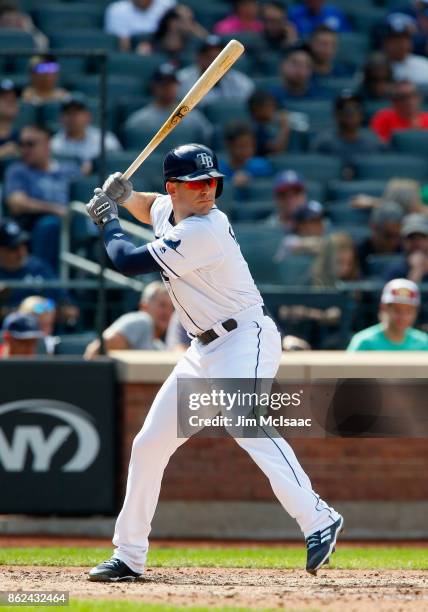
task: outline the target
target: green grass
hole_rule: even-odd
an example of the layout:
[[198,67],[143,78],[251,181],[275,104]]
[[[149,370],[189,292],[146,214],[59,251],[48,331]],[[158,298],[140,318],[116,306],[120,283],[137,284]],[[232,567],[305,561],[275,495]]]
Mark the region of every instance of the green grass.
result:
[[[149,554],[148,565],[152,567],[225,567],[248,568],[281,568],[288,569],[305,567],[305,549],[302,542],[302,547],[262,547],[242,548],[236,547],[214,548],[152,548]],[[337,552],[332,558],[331,566],[344,569],[402,569],[417,570],[428,569],[428,547],[397,547],[391,546],[367,547],[348,547],[344,544],[339,544]],[[110,557],[113,548],[34,547],[30,548],[0,548],[0,565],[26,565],[71,566],[92,566]]]

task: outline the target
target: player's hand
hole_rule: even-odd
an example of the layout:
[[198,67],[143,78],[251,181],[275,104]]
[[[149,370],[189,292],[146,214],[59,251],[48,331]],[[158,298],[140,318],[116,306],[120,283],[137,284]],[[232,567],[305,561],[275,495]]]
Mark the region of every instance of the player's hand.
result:
[[106,195],[99,187],[94,190],[94,196],[86,206],[87,212],[95,224],[101,227],[113,219],[118,219],[118,210],[117,203],[111,198]]
[[117,172],[109,176],[106,180],[103,185],[102,190],[108,197],[112,199],[118,204],[123,205],[131,196],[133,190],[133,186],[131,182],[122,176],[121,172]]

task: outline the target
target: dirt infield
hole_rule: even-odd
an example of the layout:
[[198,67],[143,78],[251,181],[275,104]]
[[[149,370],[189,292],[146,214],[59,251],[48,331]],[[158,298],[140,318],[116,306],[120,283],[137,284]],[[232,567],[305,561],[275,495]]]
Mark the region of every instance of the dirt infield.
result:
[[428,573],[421,571],[385,570],[321,570],[316,578],[300,570],[268,570],[209,568],[149,568],[142,579],[134,583],[114,585],[90,582],[86,579],[88,568],[8,566],[2,566],[1,590],[69,590],[71,598],[88,599],[93,598],[110,600],[117,599],[169,604],[175,606],[203,605],[212,606],[238,606],[256,608],[271,608],[316,611],[349,612],[424,611],[428,610]]

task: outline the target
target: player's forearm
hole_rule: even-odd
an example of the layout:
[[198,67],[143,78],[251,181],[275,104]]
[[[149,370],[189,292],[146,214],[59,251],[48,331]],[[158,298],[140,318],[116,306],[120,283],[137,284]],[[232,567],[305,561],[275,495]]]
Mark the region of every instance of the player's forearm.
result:
[[143,223],[151,225],[150,210],[153,203],[159,194],[146,192],[135,192],[133,191],[131,196],[123,205],[136,219]]
[[118,271],[127,276],[133,276],[160,271],[161,268],[151,255],[146,246],[136,247],[128,237],[123,232],[119,222],[116,220],[112,220],[105,225],[104,232],[104,241],[106,249],[110,259]]

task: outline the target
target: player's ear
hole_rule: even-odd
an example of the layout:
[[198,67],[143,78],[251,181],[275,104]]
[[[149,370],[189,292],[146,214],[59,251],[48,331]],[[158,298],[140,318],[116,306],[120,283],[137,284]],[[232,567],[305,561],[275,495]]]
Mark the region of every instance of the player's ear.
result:
[[176,194],[176,187],[175,183],[171,181],[167,181],[166,184],[166,188],[168,195],[170,195],[171,196]]

